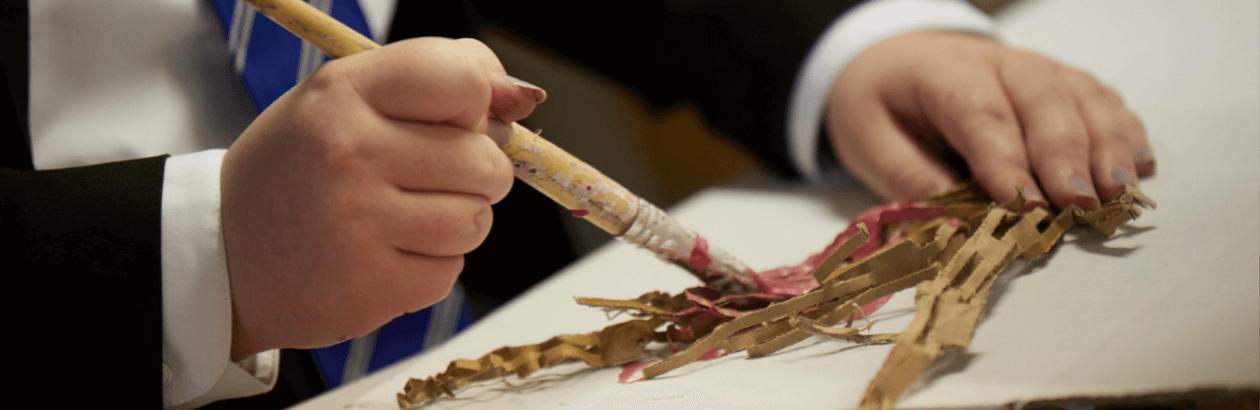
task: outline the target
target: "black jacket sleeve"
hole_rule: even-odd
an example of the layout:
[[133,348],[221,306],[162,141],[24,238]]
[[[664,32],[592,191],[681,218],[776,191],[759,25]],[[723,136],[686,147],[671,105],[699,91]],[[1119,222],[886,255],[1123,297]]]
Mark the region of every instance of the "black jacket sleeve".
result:
[[21,341],[10,352],[10,367],[17,375],[18,391],[47,398],[60,397],[68,403],[128,403],[141,409],[162,407],[160,214],[164,156],[85,167],[44,171],[0,170],[0,233],[10,296],[5,298],[10,320],[6,327],[9,341]]
[[[626,2],[516,2],[468,0],[461,7],[447,6],[445,10],[433,10],[423,2],[401,2],[390,37],[395,39],[425,35],[467,37],[478,24],[492,24],[548,50],[564,55],[626,84],[657,109],[680,103],[695,103],[712,126],[738,142],[772,168],[787,176],[795,176],[786,148],[785,126],[788,97],[799,68],[813,43],[830,24],[858,1],[667,0]],[[466,28],[452,22],[461,13],[467,17]]]

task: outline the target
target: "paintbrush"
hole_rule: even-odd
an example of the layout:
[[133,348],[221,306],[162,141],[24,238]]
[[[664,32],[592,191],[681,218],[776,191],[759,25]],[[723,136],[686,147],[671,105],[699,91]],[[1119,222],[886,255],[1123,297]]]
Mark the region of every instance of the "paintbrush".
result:
[[[709,245],[703,237],[683,226],[660,209],[639,197],[597,170],[522,126],[512,123],[510,142],[502,148],[513,163],[516,177],[568,209],[574,216],[581,217],[621,239],[652,251],[659,256],[682,267],[724,294],[741,294],[755,292],[758,288],[751,269],[727,252]],[[338,58],[381,47],[373,41],[301,0],[244,0],[268,17],[333,58]]]

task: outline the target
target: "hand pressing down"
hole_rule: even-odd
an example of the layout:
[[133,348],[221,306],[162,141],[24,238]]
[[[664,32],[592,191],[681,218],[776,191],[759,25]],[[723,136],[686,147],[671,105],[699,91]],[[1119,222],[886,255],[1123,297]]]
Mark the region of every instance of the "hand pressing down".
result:
[[233,301],[232,361],[276,347],[314,348],[364,335],[399,315],[428,307],[446,296],[462,268],[464,255],[484,241],[492,222],[491,204],[503,199],[514,181],[510,163],[491,136],[507,139],[507,123],[525,118],[545,96],[542,90],[510,79],[494,54],[479,41],[426,38],[402,42],[330,62],[271,105],[247,129],[225,155],[221,179],[222,222]]
[[1126,184],[1138,185],[1137,177],[1154,174],[1155,164],[1142,124],[1116,93],[1090,75],[1033,53],[1012,49],[986,38],[948,32],[916,32],[888,39],[862,52],[843,72],[830,90],[827,118],[830,140],[847,169],[881,196],[890,200],[908,199],[938,192],[958,182],[959,176],[942,158],[957,152],[973,176],[998,203],[1015,198],[1017,184],[1026,187],[1029,199],[1064,207],[1073,204],[1089,210],[1118,195]]

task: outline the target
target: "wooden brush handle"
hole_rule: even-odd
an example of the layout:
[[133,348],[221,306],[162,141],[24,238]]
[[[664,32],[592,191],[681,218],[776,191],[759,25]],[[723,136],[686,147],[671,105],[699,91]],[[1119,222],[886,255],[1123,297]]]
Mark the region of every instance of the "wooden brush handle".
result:
[[568,209],[576,217],[581,217],[613,235],[620,236],[626,233],[639,211],[639,198],[621,185],[589,165],[522,126],[512,122],[510,142],[502,149],[512,161],[516,177]]
[[359,33],[305,2],[298,0],[244,0],[274,21],[313,45],[332,58],[340,58],[363,51],[381,48],[373,40]]

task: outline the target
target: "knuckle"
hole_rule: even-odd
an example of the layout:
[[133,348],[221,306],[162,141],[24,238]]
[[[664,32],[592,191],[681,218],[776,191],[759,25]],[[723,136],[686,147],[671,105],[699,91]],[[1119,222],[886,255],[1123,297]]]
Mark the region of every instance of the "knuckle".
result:
[[467,248],[461,254],[471,250],[471,248],[476,246],[489,230],[492,219],[492,213],[489,206],[483,203],[472,206],[461,206],[459,218],[448,220],[447,231],[457,237],[463,245],[459,248]]
[[471,233],[476,240],[472,247],[474,248],[479,245],[484,240],[491,228],[493,220],[493,212],[491,207],[487,204],[482,203],[473,213],[470,226]]
[[1051,107],[1056,107],[1071,106],[1075,104],[1070,87],[1065,83],[1057,81],[1051,81],[1033,89],[1029,94],[1029,100],[1037,102],[1037,105],[1044,108]]
[[1061,113],[1046,121],[1034,131],[1038,134],[1035,138],[1038,148],[1058,151],[1069,150],[1078,150],[1085,146],[1086,137],[1082,126],[1075,120],[1069,117],[1069,113]]
[[974,89],[962,94],[957,102],[958,106],[965,111],[965,120],[974,126],[988,126],[993,124],[1014,123],[1014,116],[1004,96],[999,96],[981,89]]
[[487,198],[491,204],[500,202],[507,195],[515,181],[514,170],[512,163],[502,151],[495,150],[487,162],[488,174],[491,175],[491,181]]
[[478,52],[489,52],[492,50],[485,43],[475,38],[462,38],[454,40],[454,43],[471,51]]
[[1130,127],[1125,122],[1123,118],[1118,118],[1109,117],[1101,120],[1095,125],[1096,129],[1091,132],[1092,139],[1091,143],[1100,145],[1121,144],[1128,145],[1133,142]]
[[1094,81],[1094,86],[1092,89],[1092,93],[1094,97],[1107,102],[1123,106],[1123,99],[1117,91],[1113,88]]
[[343,63],[337,60],[333,60],[324,64],[318,69],[310,74],[303,82],[304,86],[312,90],[325,90],[333,88],[344,81],[349,77]]
[[[448,238],[442,252],[446,256],[461,255],[470,252],[481,244],[489,233],[493,219],[493,212],[489,205],[479,199],[473,199],[479,203],[475,205],[463,204],[447,216],[436,218],[433,228],[437,237]],[[457,201],[462,203],[467,201]]]
[[1145,126],[1142,120],[1135,114],[1131,112],[1128,112],[1126,118],[1126,126],[1132,131],[1134,136],[1138,138],[1140,142],[1145,142],[1146,134]]
[[888,175],[888,184],[890,191],[886,195],[891,197],[888,199],[897,200],[913,199],[933,192],[936,186],[936,180],[922,170],[909,167],[899,167],[892,170]]
[[1064,74],[1066,81],[1072,88],[1074,95],[1081,100],[1095,100],[1105,104],[1120,107],[1124,106],[1123,98],[1114,88],[1102,83],[1092,75],[1086,72],[1079,70],[1070,68],[1066,68]]
[[464,267],[465,258],[462,254],[448,257],[437,258],[424,273],[430,280],[424,281],[425,285],[416,296],[415,302],[419,310],[437,303],[448,296],[455,281]]
[[325,127],[319,139],[318,147],[319,151],[319,160],[326,169],[336,172],[342,172],[360,169],[373,161],[371,151],[361,139],[354,137],[343,132],[344,130],[329,127]]
[[983,158],[968,158],[968,166],[973,169],[978,178],[981,175],[1015,175],[1028,172],[1030,166],[1029,161],[1029,156],[1020,151],[1012,150],[1002,150],[990,154]]

